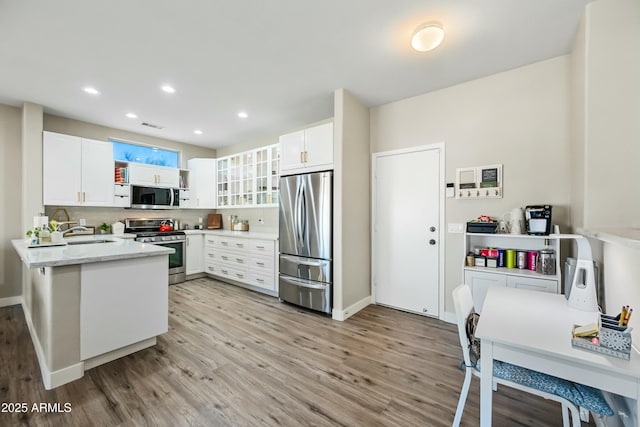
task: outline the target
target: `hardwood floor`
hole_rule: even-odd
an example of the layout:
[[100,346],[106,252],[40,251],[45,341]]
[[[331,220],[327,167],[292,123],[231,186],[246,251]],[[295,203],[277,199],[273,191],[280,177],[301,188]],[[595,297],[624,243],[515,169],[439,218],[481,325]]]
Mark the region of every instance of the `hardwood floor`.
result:
[[[342,322],[283,303],[274,298],[208,279],[198,279],[170,287],[169,332],[159,338],[156,346],[87,371],[82,379],[49,391],[44,389],[35,353],[20,306],[0,308],[0,404],[26,403],[29,409],[24,413],[0,413],[0,425],[59,426],[389,426],[451,426],[464,374],[458,369],[461,353],[455,326],[441,321],[373,305]],[[494,398],[494,426],[562,426],[560,405],[527,394],[502,387]],[[479,416],[479,381],[474,379],[461,425],[477,427]],[[32,411],[34,404],[51,403],[49,411]],[[66,404],[70,404],[70,412],[64,412]]]

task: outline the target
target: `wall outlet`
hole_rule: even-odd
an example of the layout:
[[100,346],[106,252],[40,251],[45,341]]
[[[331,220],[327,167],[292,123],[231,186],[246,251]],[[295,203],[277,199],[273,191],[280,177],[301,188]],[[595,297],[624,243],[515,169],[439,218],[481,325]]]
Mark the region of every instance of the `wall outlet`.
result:
[[79,219],[79,225],[82,226],[86,226],[86,219],[82,218],[83,219]]
[[263,218],[259,218],[258,221],[258,223],[264,225],[264,220]]
[[202,224],[203,220],[203,219],[202,217],[198,217],[198,223],[201,224]]

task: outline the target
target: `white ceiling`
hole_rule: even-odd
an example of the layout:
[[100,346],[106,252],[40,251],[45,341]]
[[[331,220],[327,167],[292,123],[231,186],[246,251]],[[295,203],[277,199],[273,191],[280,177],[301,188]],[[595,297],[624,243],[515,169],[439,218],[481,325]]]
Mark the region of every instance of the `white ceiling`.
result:
[[[333,116],[333,91],[341,87],[349,90],[368,106],[375,106],[442,88],[570,52],[581,13],[589,0],[193,0],[0,0],[0,103],[19,106],[26,101],[43,105],[48,113],[135,132],[210,147],[220,147],[276,134]],[[443,44],[433,52],[419,53],[410,49],[410,36],[421,23],[439,20],[446,32]],[[170,96],[159,89],[166,82],[176,87],[176,93]],[[90,84],[102,93],[92,97],[81,90]],[[143,121],[165,126],[161,131],[140,125]],[[250,115],[246,120],[236,117],[241,109]],[[126,112],[136,112],[138,119],[125,118]],[[194,135],[193,129],[202,129],[203,135]]]

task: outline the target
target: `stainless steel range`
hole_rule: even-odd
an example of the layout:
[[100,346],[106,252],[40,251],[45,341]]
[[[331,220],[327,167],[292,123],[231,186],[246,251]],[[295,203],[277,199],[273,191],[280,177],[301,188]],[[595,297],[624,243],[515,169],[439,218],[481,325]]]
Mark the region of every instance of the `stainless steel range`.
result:
[[166,218],[150,219],[130,218],[125,220],[125,232],[128,233],[136,234],[135,241],[169,247],[175,250],[174,254],[169,255],[169,284],[177,284],[185,281],[186,234],[183,231],[173,231],[174,220]]

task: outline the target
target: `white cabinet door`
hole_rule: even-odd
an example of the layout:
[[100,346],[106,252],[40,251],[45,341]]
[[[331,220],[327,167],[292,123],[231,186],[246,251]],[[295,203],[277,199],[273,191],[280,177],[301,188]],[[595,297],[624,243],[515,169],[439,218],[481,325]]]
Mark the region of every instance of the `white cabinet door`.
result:
[[333,123],[328,123],[322,125],[310,128],[305,130],[305,143],[306,147],[305,154],[305,167],[312,167],[320,169],[325,168],[331,168],[333,164]]
[[190,199],[190,207],[203,209],[216,208],[216,159],[196,158],[188,160]]
[[498,274],[475,271],[465,271],[464,283],[471,287],[475,310],[479,313],[481,312],[488,288],[494,286],[507,287],[507,276],[503,274]]
[[280,171],[284,174],[301,173],[331,169],[333,165],[333,123],[327,123],[322,125],[316,126],[303,130],[280,136]]
[[82,204],[85,206],[112,206],[114,203],[114,171],[113,148],[112,144],[108,142],[82,139]]
[[204,272],[204,237],[201,233],[196,235],[186,235],[186,274],[189,275]]
[[[81,148],[82,138],[45,131],[43,135],[43,205],[50,205],[74,206],[81,205],[82,177],[81,167],[82,163]],[[109,183],[113,184],[111,179]]]
[[179,188],[179,170],[176,168],[172,168],[136,163],[129,163],[129,178],[130,184],[145,186],[153,186],[170,187]]
[[157,185],[165,187],[179,188],[179,169],[167,167],[158,166],[156,167],[157,181]]
[[303,130],[280,136],[279,140],[280,142],[280,171],[283,172],[302,168],[304,165],[305,137],[305,131]]

